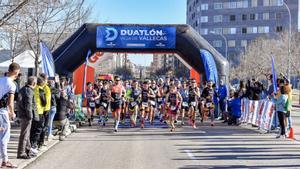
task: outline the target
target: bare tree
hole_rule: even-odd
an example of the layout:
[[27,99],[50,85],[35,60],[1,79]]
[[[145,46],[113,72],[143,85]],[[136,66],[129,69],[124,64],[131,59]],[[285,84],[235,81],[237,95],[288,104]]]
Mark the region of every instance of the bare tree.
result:
[[30,1],[28,0],[21,0],[23,1],[16,0],[6,1],[0,0],[0,27],[4,25],[17,13]]
[[[276,66],[276,71],[282,73],[287,72],[288,56],[288,33],[281,33],[275,38],[261,37],[251,42],[244,53],[241,55],[240,64],[235,68],[231,69],[231,77],[240,79],[251,78],[261,79],[265,79],[266,75],[271,74],[271,57],[274,57]],[[300,51],[297,45],[299,44],[300,38],[299,34],[295,33],[292,37],[291,51],[291,73],[295,75],[299,75],[300,59],[299,57]]]
[[38,68],[40,63],[40,49],[39,44],[41,41],[45,41],[51,51],[52,51],[60,44],[84,22],[88,18],[89,14],[90,8],[84,6],[85,0],[80,0],[64,1],[54,0],[50,1],[46,0],[35,0],[27,4],[21,11],[23,18],[20,22],[22,26],[22,30],[18,30],[22,33],[22,41],[25,42],[27,48],[31,49],[35,55],[35,66],[36,70],[35,74],[38,76],[39,72]]

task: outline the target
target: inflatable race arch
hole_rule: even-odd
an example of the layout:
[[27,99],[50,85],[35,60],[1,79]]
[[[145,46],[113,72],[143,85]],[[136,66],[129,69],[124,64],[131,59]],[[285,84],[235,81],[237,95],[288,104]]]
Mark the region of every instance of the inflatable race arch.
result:
[[84,24],[68,39],[58,48],[54,51],[53,56],[57,73],[65,75],[69,75],[84,63],[86,59],[87,53],[104,52],[115,52],[120,53],[124,52],[129,53],[177,53],[183,61],[187,64],[196,72],[203,76],[205,80],[212,80],[216,82],[222,79],[228,82],[228,61],[218,52],[200,35],[189,25],[162,25],[126,24]]

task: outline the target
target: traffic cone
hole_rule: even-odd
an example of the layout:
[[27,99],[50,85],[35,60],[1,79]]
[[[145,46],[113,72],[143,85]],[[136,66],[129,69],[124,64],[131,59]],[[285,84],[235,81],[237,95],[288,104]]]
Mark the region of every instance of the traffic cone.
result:
[[289,134],[288,138],[294,140],[295,140],[295,138],[293,128],[291,128]]

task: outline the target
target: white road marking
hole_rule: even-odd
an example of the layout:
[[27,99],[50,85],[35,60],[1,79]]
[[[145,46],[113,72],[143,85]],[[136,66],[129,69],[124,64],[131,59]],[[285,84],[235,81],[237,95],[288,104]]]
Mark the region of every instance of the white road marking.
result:
[[191,150],[184,150],[187,154],[191,160],[196,160],[196,157],[189,151]]

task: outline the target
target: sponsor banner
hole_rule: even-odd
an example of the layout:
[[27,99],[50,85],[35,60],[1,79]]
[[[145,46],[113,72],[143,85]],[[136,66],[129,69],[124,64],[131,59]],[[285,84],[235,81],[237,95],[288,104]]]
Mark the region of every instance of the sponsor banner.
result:
[[97,26],[96,44],[97,48],[132,48],[137,49],[141,48],[162,49],[174,49],[176,46],[176,27],[168,26],[160,26],[162,27],[154,26]]
[[274,105],[272,101],[266,100],[255,101],[246,99],[242,99],[242,114],[239,122],[246,123],[258,126],[260,129],[265,130],[270,130],[272,122],[273,117],[275,113],[274,112]]

